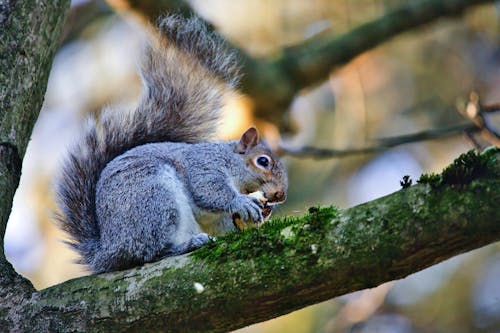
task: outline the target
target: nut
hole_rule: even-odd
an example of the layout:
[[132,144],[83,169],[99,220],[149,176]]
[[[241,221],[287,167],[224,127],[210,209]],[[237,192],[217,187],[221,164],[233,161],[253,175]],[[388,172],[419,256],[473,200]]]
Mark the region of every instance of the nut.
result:
[[263,192],[261,191],[254,191],[256,192],[249,193],[248,196],[258,199],[262,204],[266,204],[267,203],[267,199],[265,197]]
[[272,212],[272,207],[267,204],[268,200],[265,197],[263,191],[256,191],[248,194],[248,195],[259,200],[264,206],[262,210],[262,213],[264,220],[256,225],[252,223],[248,223],[242,220],[238,213],[232,216],[234,225],[240,230],[244,230],[246,229],[256,227],[254,226],[260,227],[263,223],[263,222],[268,220]]

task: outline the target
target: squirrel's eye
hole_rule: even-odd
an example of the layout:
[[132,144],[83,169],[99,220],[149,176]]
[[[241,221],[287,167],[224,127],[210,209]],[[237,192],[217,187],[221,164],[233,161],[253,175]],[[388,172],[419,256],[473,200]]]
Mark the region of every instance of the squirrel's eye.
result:
[[266,168],[270,165],[270,158],[264,155],[263,155],[259,157],[258,157],[256,161],[258,165],[263,167]]

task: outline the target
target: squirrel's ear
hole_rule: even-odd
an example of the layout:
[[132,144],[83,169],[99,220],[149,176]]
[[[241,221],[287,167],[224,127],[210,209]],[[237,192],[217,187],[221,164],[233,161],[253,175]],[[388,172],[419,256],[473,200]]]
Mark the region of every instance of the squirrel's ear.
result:
[[236,147],[236,152],[240,153],[241,154],[245,153],[247,150],[255,146],[259,143],[259,135],[258,131],[255,127],[251,127],[245,131],[242,135]]

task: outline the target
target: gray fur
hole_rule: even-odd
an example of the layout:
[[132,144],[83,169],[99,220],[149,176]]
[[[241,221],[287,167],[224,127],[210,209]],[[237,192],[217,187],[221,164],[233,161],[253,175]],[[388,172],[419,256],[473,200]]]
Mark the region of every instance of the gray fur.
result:
[[128,268],[169,256],[191,251],[205,244],[213,230],[226,231],[232,227],[229,222],[235,212],[244,219],[257,222],[262,220],[261,202],[244,194],[260,189],[266,190],[270,197],[275,193],[286,193],[286,171],[275,157],[271,177],[250,166],[255,156],[261,153],[274,156],[264,142],[254,144],[243,152],[237,151],[238,142],[203,142],[213,135],[223,95],[235,74],[234,55],[227,55],[220,39],[211,33],[196,19],[185,20],[178,17],[167,17],[160,22],[160,30],[163,36],[158,45],[149,47],[142,73],[146,87],[137,109],[130,111],[104,110],[99,120],[90,117],[79,145],[71,150],[58,184],[58,200],[62,213],[59,219],[62,227],[71,237],[70,245],[81,255],[81,262],[97,273]]

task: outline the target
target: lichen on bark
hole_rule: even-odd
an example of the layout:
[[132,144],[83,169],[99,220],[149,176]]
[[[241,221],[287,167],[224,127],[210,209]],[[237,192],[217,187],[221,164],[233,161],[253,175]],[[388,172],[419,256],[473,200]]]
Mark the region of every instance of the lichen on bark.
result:
[[10,1],[0,8],[2,20],[0,32],[0,91],[0,142],[8,142],[16,146],[21,157],[23,156],[34,124],[42,105],[51,66],[64,20],[66,10],[69,6],[69,0],[25,0],[21,1]]

